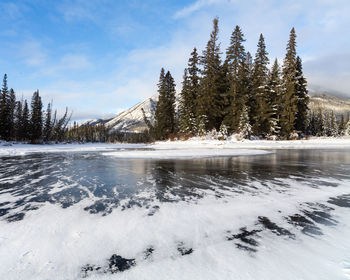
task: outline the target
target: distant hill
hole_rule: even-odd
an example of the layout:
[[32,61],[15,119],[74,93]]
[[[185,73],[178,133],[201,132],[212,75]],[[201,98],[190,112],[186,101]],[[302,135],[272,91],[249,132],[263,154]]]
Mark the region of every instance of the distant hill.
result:
[[[120,113],[114,118],[89,120],[83,123],[92,125],[103,123],[110,128],[112,132],[132,132],[136,133],[141,132],[147,129],[143,116],[141,108],[143,108],[145,112],[146,117],[152,122],[154,122],[154,115],[158,99],[158,95],[155,95]],[[319,93],[311,92],[310,100],[310,104],[309,106],[311,110],[316,110],[320,108],[323,110],[333,110],[337,116],[338,115],[350,113],[350,99],[342,97],[337,97],[328,93]]]
[[345,98],[337,97],[328,93],[322,93],[320,94],[313,94],[310,99],[310,103],[309,106],[311,110],[316,110],[320,108],[323,110],[328,111],[333,111],[337,115],[346,114],[350,113],[350,100],[349,98]]

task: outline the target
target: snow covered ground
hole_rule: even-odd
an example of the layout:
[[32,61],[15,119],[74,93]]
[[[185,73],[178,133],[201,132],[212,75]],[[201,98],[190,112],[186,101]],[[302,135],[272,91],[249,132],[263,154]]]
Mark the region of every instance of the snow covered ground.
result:
[[350,148],[350,137],[336,138],[319,138],[315,137],[307,140],[288,140],[290,141],[283,140],[279,141],[265,140],[238,140],[234,137],[230,138],[229,140],[223,141],[207,138],[196,137],[185,141],[169,141],[157,142],[150,146],[155,149],[180,149],[184,148],[188,149],[207,148],[237,149],[329,149]]
[[55,144],[39,145],[21,144],[17,143],[11,144],[7,143],[5,144],[3,143],[0,147],[0,156],[19,156],[31,154],[36,153],[48,153],[71,152],[84,152],[105,151],[118,149],[129,148],[137,148],[144,147],[144,144],[116,144],[96,143],[74,144]]
[[[329,149],[350,148],[350,137],[345,138],[314,138],[307,140],[281,141],[259,140],[237,140],[233,137],[225,141],[197,137],[184,141],[169,141],[157,142],[153,144],[116,144],[98,143],[76,144],[31,145],[27,144],[14,144],[10,145],[2,143],[0,146],[0,156],[10,156],[25,155],[35,153],[79,152],[94,151],[109,151],[108,155],[117,157],[130,158],[187,158],[243,155],[265,153],[262,151],[257,151],[257,149],[263,150],[284,149]],[[132,151],[130,150],[141,149],[138,151]],[[254,151],[249,151],[249,149],[254,149]],[[146,152],[145,149],[151,149]]]

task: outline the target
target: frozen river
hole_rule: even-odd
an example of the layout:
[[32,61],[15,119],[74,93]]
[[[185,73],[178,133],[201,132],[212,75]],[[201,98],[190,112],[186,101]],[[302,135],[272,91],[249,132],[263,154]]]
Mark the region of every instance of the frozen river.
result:
[[194,159],[128,159],[109,156],[108,152],[80,152],[42,153],[20,156],[0,158],[0,279],[126,279],[350,279],[350,149],[312,150],[277,150],[267,154]]

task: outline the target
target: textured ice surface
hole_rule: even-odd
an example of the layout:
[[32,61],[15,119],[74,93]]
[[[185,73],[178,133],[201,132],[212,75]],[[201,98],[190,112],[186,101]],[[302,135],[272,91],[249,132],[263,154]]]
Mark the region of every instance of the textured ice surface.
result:
[[350,259],[350,245],[348,241],[350,234],[350,152],[346,150],[325,150],[321,151],[279,151],[275,153],[251,156],[178,160],[125,159],[103,156],[100,152],[78,153],[36,154],[18,157],[7,157],[0,160],[0,279],[255,279],[349,279]]

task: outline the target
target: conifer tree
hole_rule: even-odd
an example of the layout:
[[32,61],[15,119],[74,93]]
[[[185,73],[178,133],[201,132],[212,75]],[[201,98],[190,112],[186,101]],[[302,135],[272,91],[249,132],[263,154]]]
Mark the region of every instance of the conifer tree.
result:
[[43,139],[46,143],[47,142],[51,140],[52,131],[53,127],[52,116],[52,103],[48,103],[46,111],[45,120],[43,130]]
[[298,81],[297,77],[297,73],[296,66],[297,68],[296,47],[296,36],[294,28],[292,28],[287,46],[287,52],[284,60],[282,73],[283,75],[283,90],[282,103],[283,105],[281,115],[281,120],[282,134],[285,138],[289,139],[291,134],[295,129],[295,124],[297,112],[298,107],[297,106],[298,98],[296,90]]
[[6,140],[10,140],[11,126],[9,100],[9,95],[7,83],[7,74],[4,74],[3,83],[1,91],[0,110],[0,138]]
[[331,120],[330,113],[327,111],[325,114],[325,115],[323,119],[324,123],[323,122],[323,127],[324,131],[323,132],[323,136],[331,136],[332,132],[331,124]]
[[280,121],[281,104],[282,86],[281,84],[280,69],[277,58],[275,60],[273,66],[269,75],[267,88],[268,90],[267,94],[268,102],[269,106],[272,111],[270,120],[271,124],[270,134],[275,135],[279,135],[280,129],[280,124],[279,119]]
[[211,130],[214,128],[219,129],[222,119],[223,114],[222,109],[223,102],[222,97],[218,91],[218,84],[217,86],[218,79],[217,77],[220,71],[221,62],[220,55],[220,45],[218,42],[218,18],[213,19],[213,30],[210,36],[210,39],[207,44],[200,61],[203,69],[202,72],[202,78],[200,84],[201,89],[200,92],[200,96],[198,96],[198,113],[199,122],[203,123],[207,119],[206,126],[206,131]]
[[197,111],[197,98],[199,91],[199,70],[198,66],[199,60],[196,48],[194,48],[189,59],[188,64],[188,68],[185,69],[183,80],[183,86],[182,90],[180,94],[179,105],[179,121],[180,131],[184,133],[195,133],[197,129],[196,119]]
[[325,132],[325,124],[324,119],[325,119],[321,108],[319,108],[318,111],[316,119],[316,125],[315,129],[316,133],[316,136],[323,136]]
[[245,106],[243,106],[241,113],[238,129],[239,135],[240,133],[241,137],[249,139],[251,135],[252,131],[252,127],[251,127],[249,119],[248,108]]
[[270,133],[271,127],[271,122],[272,108],[270,108],[267,96],[268,91],[267,86],[268,70],[267,66],[269,62],[268,55],[265,44],[264,38],[262,34],[260,34],[257,52],[255,56],[254,63],[254,67],[252,81],[252,88],[253,100],[251,111],[251,119],[253,127],[253,134],[265,136]]
[[159,140],[163,140],[168,138],[170,134],[174,133],[176,128],[175,109],[175,84],[173,79],[169,71],[165,74],[164,70],[162,67],[158,85],[158,89],[159,97],[155,113],[155,124],[154,126],[155,138]]
[[9,135],[10,139],[14,139],[15,137],[15,116],[16,100],[16,96],[14,90],[11,88],[9,92],[8,101],[8,110],[9,114],[8,118],[9,124]]
[[19,128],[20,129],[18,133],[20,139],[25,141],[30,139],[30,115],[27,100],[25,100],[24,103],[23,108],[22,117]]
[[182,86],[182,90],[180,94],[179,101],[178,113],[179,115],[179,129],[181,133],[185,133],[188,134],[192,132],[194,123],[193,124],[194,119],[194,115],[192,115],[191,106],[191,102],[194,100],[191,100],[190,93],[190,81],[188,77],[187,71],[187,67],[184,71],[183,81]]
[[306,80],[303,74],[302,67],[302,62],[300,57],[298,56],[296,60],[296,77],[297,81],[296,86],[297,108],[297,110],[295,120],[295,129],[303,134],[307,133],[306,132],[307,124],[307,117],[309,108],[308,107],[309,99]]
[[335,137],[339,135],[338,126],[336,119],[336,117],[334,113],[334,111],[331,112],[330,123],[331,131],[330,136],[331,136]]
[[41,98],[38,90],[33,93],[31,104],[31,109],[30,130],[30,137],[31,143],[37,143],[41,142],[42,132],[42,121],[43,123],[42,116],[42,103]]
[[339,135],[342,136],[344,135],[345,125],[346,125],[345,120],[344,114],[342,114],[341,117],[338,128],[339,132]]
[[246,59],[245,49],[243,45],[244,41],[245,41],[244,36],[239,26],[236,26],[234,31],[232,32],[230,40],[230,44],[226,52],[226,61],[228,65],[229,77],[229,89],[226,100],[227,107],[227,111],[225,113],[225,118],[224,122],[229,126],[231,132],[236,130],[239,120],[240,113],[242,106],[245,92],[240,91],[244,77],[241,76],[244,74],[245,66],[244,64]]
[[348,120],[345,126],[344,133],[345,136],[350,136],[350,120]]
[[199,86],[200,79],[199,58],[196,47],[194,48],[189,59],[188,64],[188,68],[189,88],[190,104],[188,107],[192,109],[190,109],[192,128],[192,132],[194,133],[198,130],[197,126],[198,124],[196,119],[198,114],[197,115],[198,107],[198,99],[200,88],[200,84]]
[[15,114],[14,119],[15,139],[15,140],[19,141],[22,140],[20,134],[22,124],[23,106],[21,101],[17,101],[16,104]]

